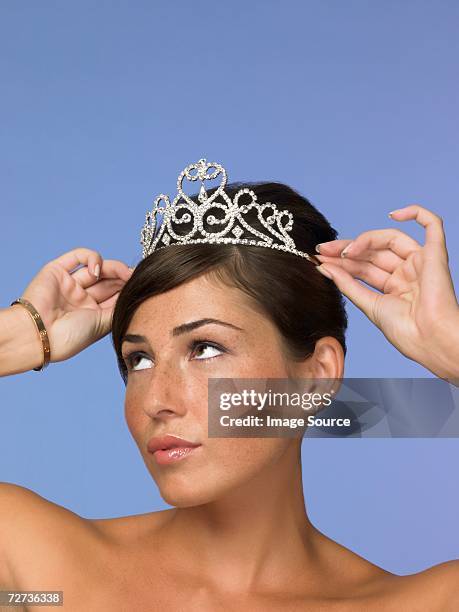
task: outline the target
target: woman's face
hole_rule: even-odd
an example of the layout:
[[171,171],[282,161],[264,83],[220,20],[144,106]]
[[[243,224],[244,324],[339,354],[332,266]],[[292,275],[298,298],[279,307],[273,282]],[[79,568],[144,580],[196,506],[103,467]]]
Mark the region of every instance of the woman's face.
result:
[[[238,289],[221,285],[206,276],[200,276],[165,293],[150,298],[140,305],[129,324],[126,334],[144,336],[140,342],[123,341],[122,354],[129,371],[125,402],[126,421],[148,469],[158,486],[163,499],[171,505],[179,507],[193,506],[214,501],[233,489],[247,483],[263,469],[270,469],[292,444],[298,445],[298,441],[286,438],[208,438],[207,378],[288,378],[290,365],[282,350],[280,334],[270,321],[250,307],[248,298]],[[172,434],[200,444],[193,452],[179,461],[160,465],[154,455],[147,450],[147,443],[153,437]],[[192,329],[184,327],[204,319],[214,319],[222,322],[197,325]]]

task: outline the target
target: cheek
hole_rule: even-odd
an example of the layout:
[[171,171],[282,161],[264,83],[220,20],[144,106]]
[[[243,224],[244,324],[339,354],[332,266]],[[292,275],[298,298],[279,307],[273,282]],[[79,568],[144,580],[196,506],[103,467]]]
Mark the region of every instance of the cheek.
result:
[[235,468],[243,469],[249,466],[259,466],[268,463],[277,459],[279,454],[282,454],[288,444],[289,439],[267,438],[230,438],[226,440],[226,446],[219,449],[220,454],[227,457],[231,461],[231,465]]
[[266,438],[262,439],[258,438],[246,439],[237,438],[213,439],[209,438],[207,442],[209,446],[207,450],[208,454],[208,461],[206,465],[207,475],[211,481],[215,479],[215,485],[219,488],[226,488],[233,485],[242,484],[263,470],[275,465],[291,443],[290,439]]
[[140,432],[140,420],[138,415],[128,409],[127,405],[125,405],[125,418],[128,429],[135,440]]
[[134,393],[127,391],[126,393],[124,407],[125,418],[127,426],[132,436],[137,439],[141,431],[145,431],[146,421],[149,419],[143,410],[139,409],[139,403]]
[[234,377],[245,378],[286,378],[288,374],[288,369],[286,361],[282,353],[272,343],[258,347],[256,352],[250,353],[237,363],[236,367],[237,371],[233,375]]

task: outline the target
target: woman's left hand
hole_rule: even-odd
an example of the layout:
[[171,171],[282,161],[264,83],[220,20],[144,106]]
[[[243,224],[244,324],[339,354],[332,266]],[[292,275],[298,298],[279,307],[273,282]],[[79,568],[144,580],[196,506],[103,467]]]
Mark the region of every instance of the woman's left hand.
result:
[[[321,271],[329,271],[336,285],[383,333],[390,342],[405,356],[419,363],[438,376],[459,385],[459,308],[448,264],[448,257],[442,219],[431,211],[419,205],[410,205],[389,214],[396,221],[414,220],[425,228],[425,244],[421,245],[414,239],[397,229],[370,230],[361,234],[353,240],[334,240],[320,244],[320,255],[315,255],[324,265],[316,268]],[[381,293],[375,292],[355,279],[360,279]]]

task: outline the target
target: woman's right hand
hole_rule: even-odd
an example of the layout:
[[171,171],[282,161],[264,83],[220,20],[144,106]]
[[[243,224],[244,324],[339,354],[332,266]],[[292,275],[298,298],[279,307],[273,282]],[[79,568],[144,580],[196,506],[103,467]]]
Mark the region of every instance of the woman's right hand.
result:
[[[114,306],[121,290],[131,276],[133,270],[119,260],[104,260],[98,252],[85,248],[76,248],[47,263],[32,280],[21,296],[31,302],[40,315],[47,330],[50,344],[51,362],[63,361],[75,355],[110,332]],[[20,304],[10,308],[24,308]],[[79,264],[84,265],[72,273]],[[99,277],[94,273],[100,271]]]

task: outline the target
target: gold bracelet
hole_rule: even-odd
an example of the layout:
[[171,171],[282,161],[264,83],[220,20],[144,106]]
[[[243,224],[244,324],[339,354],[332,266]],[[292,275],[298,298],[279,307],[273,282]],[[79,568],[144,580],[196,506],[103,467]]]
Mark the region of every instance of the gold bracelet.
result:
[[18,298],[9,305],[20,304],[27,309],[35,324],[41,340],[43,349],[43,363],[41,367],[33,368],[34,371],[42,371],[48,366],[50,359],[50,346],[48,334],[45,326],[39,314],[32,304],[27,300],[22,298]]

